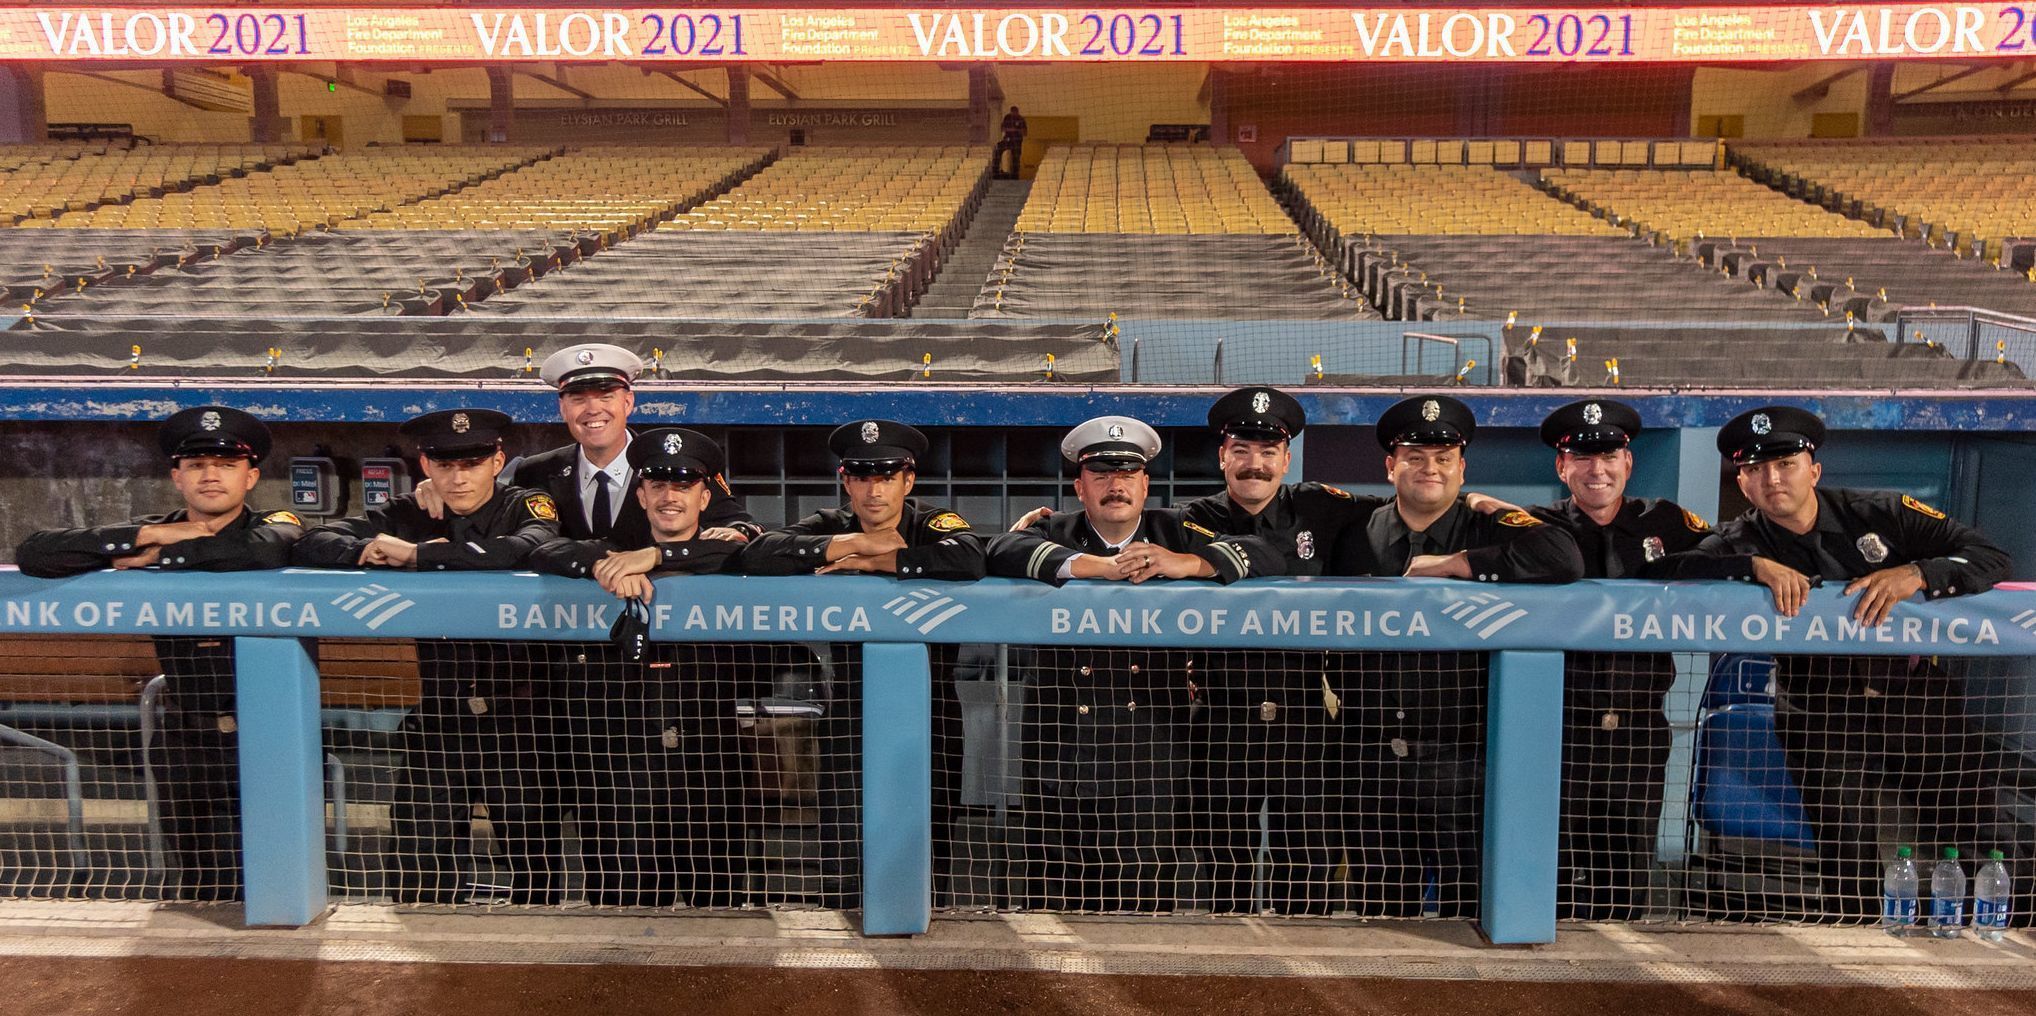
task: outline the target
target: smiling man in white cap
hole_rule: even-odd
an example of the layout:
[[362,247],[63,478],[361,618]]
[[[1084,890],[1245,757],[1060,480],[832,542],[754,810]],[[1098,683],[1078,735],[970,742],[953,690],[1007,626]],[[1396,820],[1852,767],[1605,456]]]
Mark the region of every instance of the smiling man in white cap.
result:
[[[546,358],[539,372],[544,381],[558,391],[560,416],[575,443],[516,460],[504,473],[510,485],[548,492],[560,508],[560,535],[573,540],[607,539],[625,549],[647,548],[652,542],[647,514],[635,494],[638,478],[626,455],[632,436],[627,423],[635,404],[634,383],[644,364],[629,350],[610,344],[586,343],[565,347]],[[723,475],[717,474],[706,481],[710,501],[700,516],[701,538],[745,542],[762,532],[730,490]],[[442,504],[432,484],[426,481],[414,491],[420,505],[438,517]]]

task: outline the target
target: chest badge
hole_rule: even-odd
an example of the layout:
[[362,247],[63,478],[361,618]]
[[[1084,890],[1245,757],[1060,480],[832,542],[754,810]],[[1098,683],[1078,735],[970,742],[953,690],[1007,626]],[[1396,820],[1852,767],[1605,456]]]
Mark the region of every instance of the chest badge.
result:
[[1856,542],[1856,547],[1868,563],[1877,564],[1881,563],[1889,557],[1889,549],[1882,537],[1875,533],[1868,533],[1858,538]]
[[1295,541],[1296,556],[1302,560],[1309,560],[1315,557],[1315,547],[1314,538],[1311,530],[1302,530],[1296,534]]
[[1666,556],[1664,541],[1659,536],[1648,536],[1643,541],[1643,551],[1645,562],[1655,562]]

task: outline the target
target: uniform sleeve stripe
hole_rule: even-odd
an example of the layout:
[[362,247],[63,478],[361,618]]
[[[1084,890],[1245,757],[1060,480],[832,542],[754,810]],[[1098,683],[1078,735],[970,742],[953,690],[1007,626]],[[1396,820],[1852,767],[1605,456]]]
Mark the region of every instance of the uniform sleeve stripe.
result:
[[1035,549],[1029,558],[1026,570],[1028,577],[1036,579],[1041,579],[1041,570],[1048,557],[1055,548],[1054,544],[1042,541]]
[[1239,549],[1230,543],[1218,542],[1210,545],[1221,551],[1230,558],[1237,573],[1242,577],[1248,570],[1248,565]]

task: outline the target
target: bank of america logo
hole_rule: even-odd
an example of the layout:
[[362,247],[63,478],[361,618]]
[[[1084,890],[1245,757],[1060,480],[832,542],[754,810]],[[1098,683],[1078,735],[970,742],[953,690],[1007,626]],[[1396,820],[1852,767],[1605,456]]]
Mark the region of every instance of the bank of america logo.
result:
[[1526,615],[1528,611],[1495,593],[1477,593],[1458,600],[1442,609],[1442,613],[1461,624],[1481,640],[1485,640]]
[[404,597],[399,593],[379,584],[369,584],[339,596],[330,602],[365,623],[368,630],[376,630],[388,621],[415,605],[415,601]]
[[930,590],[916,590],[896,597],[884,604],[882,609],[901,618],[922,634],[929,634],[946,621],[964,612],[968,607],[946,595]]
[[2012,618],[2011,622],[2021,629],[2036,634],[2036,609],[2023,611]]

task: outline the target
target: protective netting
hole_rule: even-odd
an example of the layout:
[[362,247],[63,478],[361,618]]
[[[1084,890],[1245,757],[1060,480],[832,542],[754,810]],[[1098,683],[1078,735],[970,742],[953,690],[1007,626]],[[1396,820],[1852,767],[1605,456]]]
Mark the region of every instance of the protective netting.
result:
[[656,644],[643,662],[628,662],[608,643],[425,641],[414,643],[322,643],[321,669],[354,675],[327,685],[329,856],[334,895],[412,903],[714,908],[798,903],[854,907],[859,868],[857,655],[823,645]]
[[1483,786],[1485,660],[1480,654],[1258,652],[1012,647],[972,668],[964,661],[957,689],[967,735],[960,744],[935,742],[938,779],[962,781],[964,813],[952,832],[949,868],[936,868],[936,905],[1097,912],[1473,917],[1476,913]]

